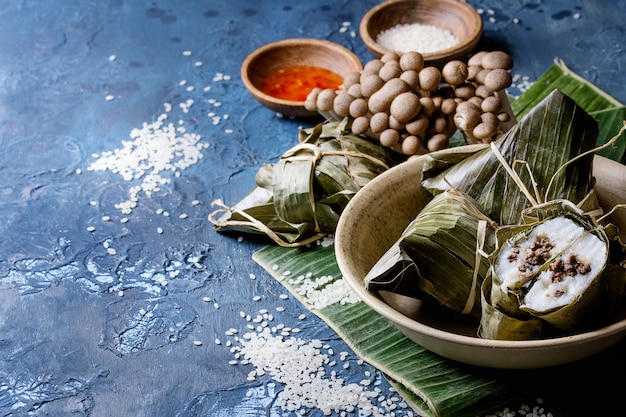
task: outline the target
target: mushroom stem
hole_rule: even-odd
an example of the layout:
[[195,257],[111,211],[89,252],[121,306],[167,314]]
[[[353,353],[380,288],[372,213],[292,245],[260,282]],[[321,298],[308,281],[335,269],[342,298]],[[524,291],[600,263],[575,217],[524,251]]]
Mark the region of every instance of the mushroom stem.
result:
[[506,132],[517,123],[516,118],[511,107],[509,99],[505,90],[504,89],[497,92],[496,93],[502,104],[502,108],[501,108],[500,112],[506,112],[509,116],[509,120],[506,122],[501,122],[500,125],[502,132]]

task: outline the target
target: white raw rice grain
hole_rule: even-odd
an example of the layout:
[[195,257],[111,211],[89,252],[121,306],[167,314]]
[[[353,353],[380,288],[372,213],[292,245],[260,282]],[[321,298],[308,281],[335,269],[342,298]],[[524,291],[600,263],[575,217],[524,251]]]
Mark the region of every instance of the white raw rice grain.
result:
[[383,31],[377,35],[376,42],[387,49],[403,53],[411,51],[416,51],[422,53],[434,52],[452,47],[456,45],[461,41],[450,32],[431,25],[427,25],[416,23],[410,24],[399,24]]
[[[155,192],[159,191],[161,186],[170,183],[172,180],[161,175],[165,172],[170,172],[175,176],[185,169],[197,163],[203,156],[202,152],[209,145],[201,142],[201,135],[184,132],[184,122],[180,119],[178,130],[172,123],[166,124],[167,114],[163,112],[154,123],[145,123],[141,129],[133,129],[130,135],[131,141],[122,141],[122,147],[110,152],[105,152],[96,156],[96,160],[87,168],[92,171],[109,171],[121,175],[125,181],[140,181],[139,185],[130,188],[128,200],[115,206],[125,213],[129,213],[134,208],[141,192],[149,197]],[[193,104],[193,100],[188,100],[180,104],[184,112]]]

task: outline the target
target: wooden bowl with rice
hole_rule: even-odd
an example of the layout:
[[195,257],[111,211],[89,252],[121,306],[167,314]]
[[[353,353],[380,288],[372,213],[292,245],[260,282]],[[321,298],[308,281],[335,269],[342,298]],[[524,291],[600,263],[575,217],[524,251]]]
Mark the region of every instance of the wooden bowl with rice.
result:
[[459,0],[389,0],[378,5],[368,11],[361,20],[359,30],[361,38],[370,52],[377,58],[389,52],[401,53],[415,50],[423,55],[425,64],[440,67],[452,59],[462,59],[468,57],[479,42],[483,29],[482,18],[472,6]]

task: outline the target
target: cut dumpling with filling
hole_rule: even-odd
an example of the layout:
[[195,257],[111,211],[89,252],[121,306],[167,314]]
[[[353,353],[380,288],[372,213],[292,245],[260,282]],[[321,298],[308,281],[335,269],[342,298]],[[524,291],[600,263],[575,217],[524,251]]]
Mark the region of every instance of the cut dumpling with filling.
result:
[[518,289],[532,279],[546,263],[561,253],[576,240],[587,233],[581,225],[566,217],[556,217],[540,224],[533,228],[528,235],[521,235],[502,249],[498,257],[496,271],[501,281],[501,287],[503,291]]
[[585,232],[562,254],[552,261],[545,270],[540,273],[536,281],[524,297],[521,308],[528,309],[541,313],[550,311],[563,306],[573,303],[589,286],[594,278],[599,274],[605,265],[607,257],[607,246],[594,234]]

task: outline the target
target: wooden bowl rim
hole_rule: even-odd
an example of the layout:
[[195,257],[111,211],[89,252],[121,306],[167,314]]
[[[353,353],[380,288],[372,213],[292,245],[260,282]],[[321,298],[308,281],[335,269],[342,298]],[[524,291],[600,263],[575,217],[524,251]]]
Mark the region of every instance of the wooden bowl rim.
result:
[[428,52],[422,53],[424,60],[428,62],[435,61],[439,61],[448,57],[453,57],[467,49],[468,55],[470,51],[479,41],[483,31],[483,22],[479,13],[469,4],[460,0],[388,0],[370,9],[363,17],[359,26],[359,32],[363,41],[370,51],[376,55],[381,56],[392,51],[380,45],[376,41],[370,34],[368,26],[371,21],[373,16],[400,3],[411,3],[415,4],[422,3],[426,5],[433,5],[440,8],[451,6],[451,10],[465,9],[471,18],[470,24],[473,29],[467,37],[460,40],[459,44],[451,47],[433,52]]
[[243,62],[241,68],[241,77],[244,84],[248,90],[257,99],[280,106],[301,107],[304,105],[304,101],[293,101],[274,97],[261,91],[252,81],[249,75],[249,71],[254,61],[270,51],[290,47],[322,47],[344,56],[347,60],[352,61],[357,71],[362,70],[363,66],[359,58],[351,51],[342,45],[326,40],[311,38],[291,38],[269,43],[257,49],[248,55]]

